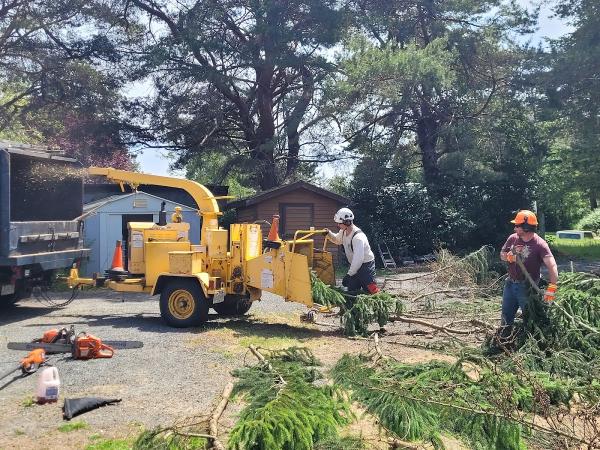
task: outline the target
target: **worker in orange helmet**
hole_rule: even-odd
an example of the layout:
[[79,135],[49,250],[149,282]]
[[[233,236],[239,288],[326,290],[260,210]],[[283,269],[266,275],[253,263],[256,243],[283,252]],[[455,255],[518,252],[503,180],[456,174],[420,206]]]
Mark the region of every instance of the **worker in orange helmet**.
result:
[[514,323],[514,319],[518,309],[524,310],[528,297],[528,281],[517,262],[517,257],[521,260],[527,272],[536,283],[540,281],[540,270],[543,263],[547,267],[549,274],[549,283],[544,294],[544,301],[550,303],[554,300],[557,287],[558,271],[555,259],[546,241],[536,233],[538,222],[536,215],[530,210],[520,210],[511,222],[514,226],[514,233],[509,236],[500,253],[500,258],[508,263],[508,276],[503,290],[502,313],[502,325],[510,326]]
[[340,229],[338,233],[327,230],[329,239],[335,244],[339,245],[343,245],[346,256],[350,265],[347,275],[345,275],[342,281],[342,285],[348,288],[349,291],[356,291],[362,288],[363,290],[372,294],[380,292],[375,282],[375,257],[372,251],[367,237],[362,230],[354,224],[354,213],[348,208],[345,207],[338,210],[334,216],[334,220]]

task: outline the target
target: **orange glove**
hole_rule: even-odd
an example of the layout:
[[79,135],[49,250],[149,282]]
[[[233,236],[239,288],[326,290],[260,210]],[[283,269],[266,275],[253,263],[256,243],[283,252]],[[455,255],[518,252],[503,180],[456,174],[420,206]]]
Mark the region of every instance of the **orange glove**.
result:
[[557,288],[557,284],[550,283],[547,287],[544,293],[544,298],[543,298],[546,303],[552,303],[555,299],[556,292]]
[[511,251],[507,253],[506,258],[507,262],[510,263],[516,263],[517,258],[516,254],[512,253],[512,251]]

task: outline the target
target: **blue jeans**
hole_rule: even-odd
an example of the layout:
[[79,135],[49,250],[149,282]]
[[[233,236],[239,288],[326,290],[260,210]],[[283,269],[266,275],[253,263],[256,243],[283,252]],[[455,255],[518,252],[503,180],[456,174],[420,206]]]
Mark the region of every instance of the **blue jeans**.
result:
[[510,279],[507,279],[504,286],[502,304],[502,325],[513,325],[517,311],[520,307],[522,312],[524,312],[528,297],[527,280],[517,282]]

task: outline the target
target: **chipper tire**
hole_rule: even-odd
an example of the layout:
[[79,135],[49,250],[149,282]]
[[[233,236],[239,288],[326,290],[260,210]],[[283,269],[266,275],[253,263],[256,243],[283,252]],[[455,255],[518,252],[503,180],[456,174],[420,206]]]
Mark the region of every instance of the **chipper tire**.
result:
[[213,305],[213,309],[221,316],[239,316],[243,315],[247,313],[251,307],[253,302],[250,300],[249,296],[235,295],[226,295],[224,301]]
[[209,320],[209,305],[198,282],[192,279],[175,279],[168,282],[161,292],[160,301],[160,308],[161,316],[170,327],[182,328],[196,326]]

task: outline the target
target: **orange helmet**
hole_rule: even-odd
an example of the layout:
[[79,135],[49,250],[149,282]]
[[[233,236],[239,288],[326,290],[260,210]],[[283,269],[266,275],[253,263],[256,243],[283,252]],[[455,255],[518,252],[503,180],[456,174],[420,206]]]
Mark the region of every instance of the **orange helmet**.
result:
[[517,225],[527,224],[531,226],[538,226],[538,221],[536,215],[532,211],[526,210],[519,210],[514,219],[510,222]]

